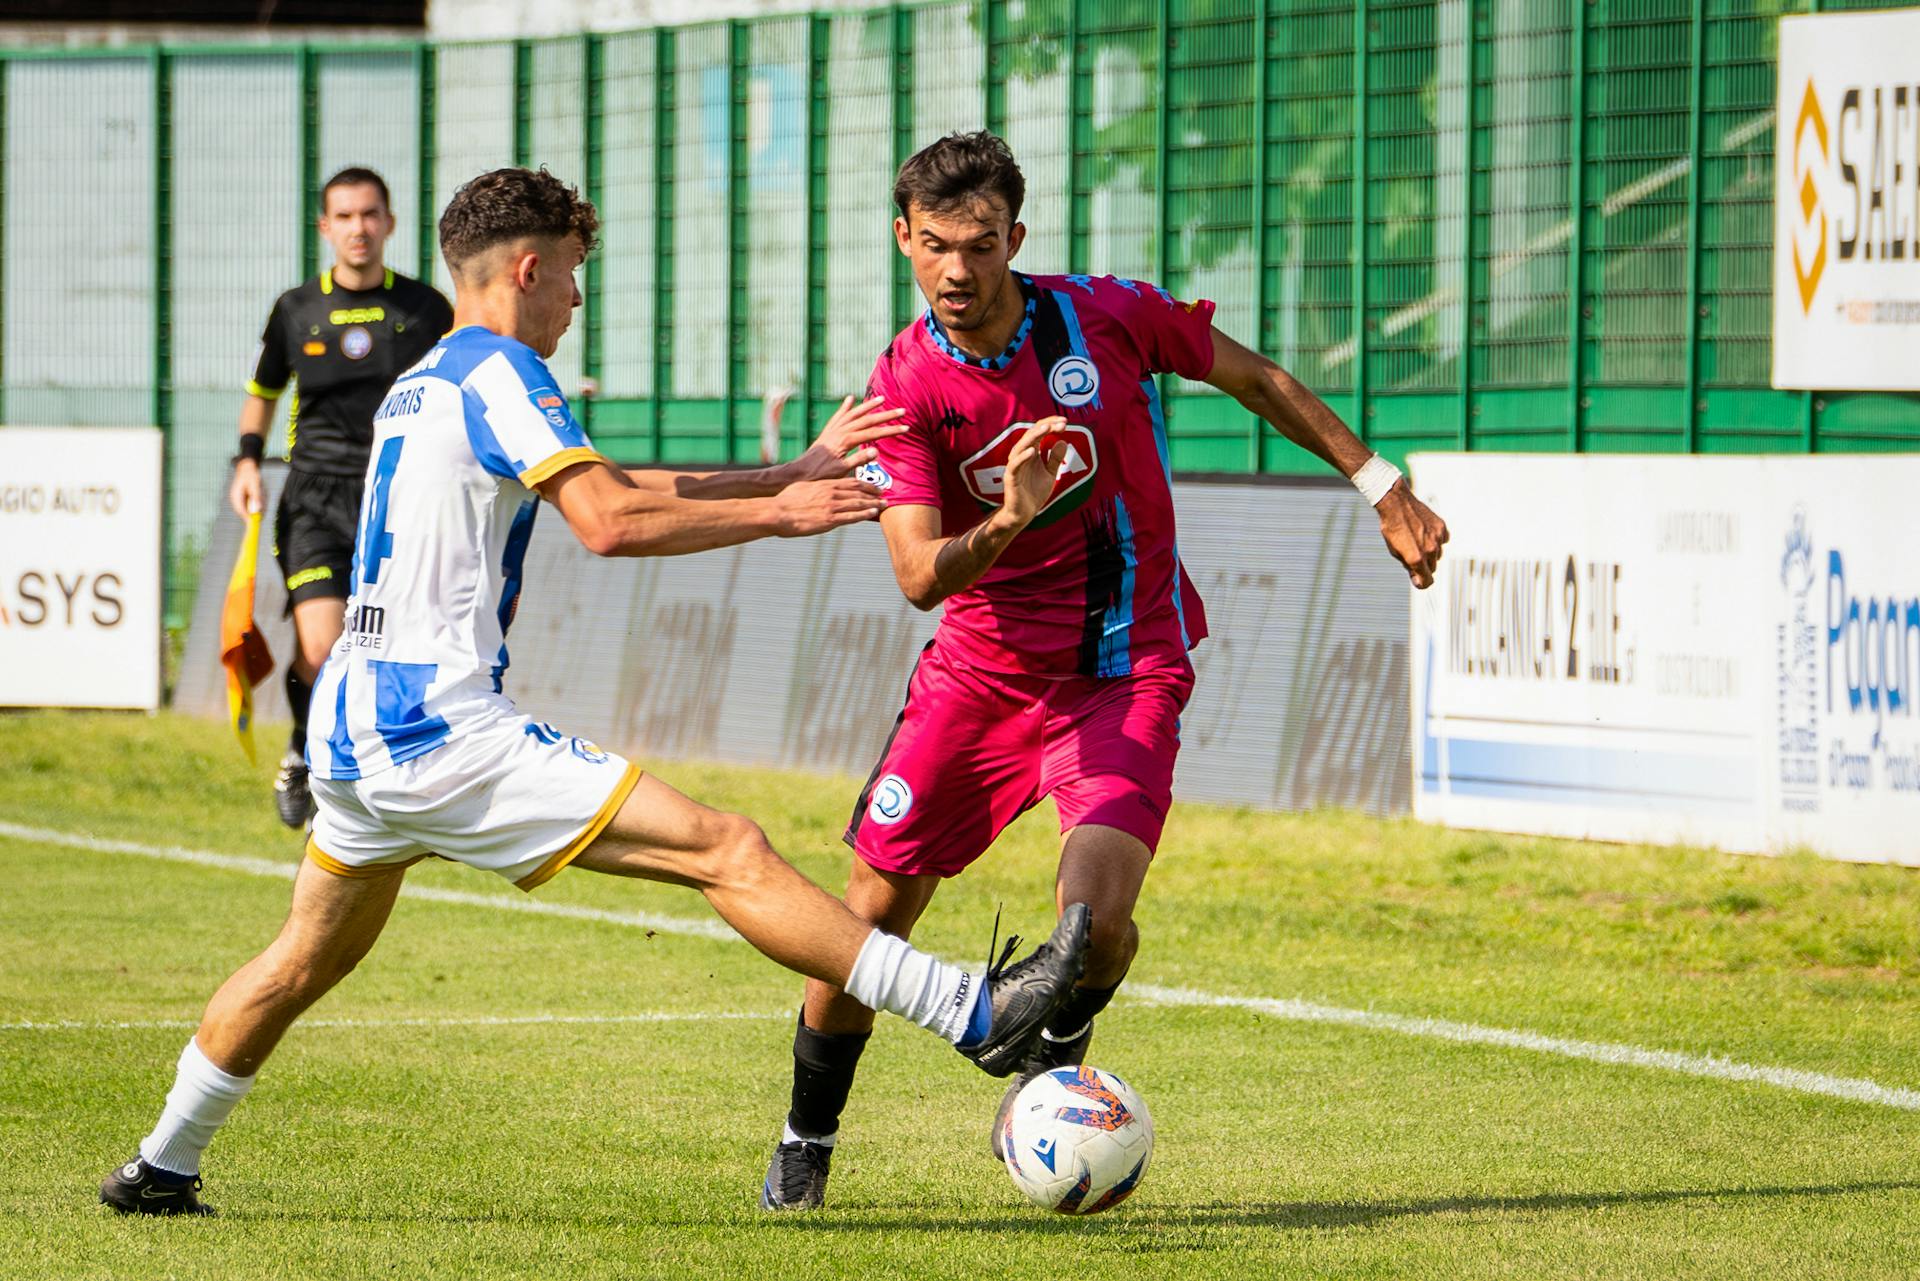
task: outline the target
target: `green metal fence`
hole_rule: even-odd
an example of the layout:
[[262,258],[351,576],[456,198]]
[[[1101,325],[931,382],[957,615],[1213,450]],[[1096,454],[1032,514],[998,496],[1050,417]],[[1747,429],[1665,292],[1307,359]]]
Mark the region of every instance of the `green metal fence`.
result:
[[[606,248],[585,270],[586,309],[553,363],[601,447],[627,461],[746,461],[758,457],[762,397],[789,388],[788,452],[841,394],[861,388],[875,353],[921,305],[888,234],[890,175],[901,158],[944,132],[988,126],[1009,136],[1029,178],[1027,268],[1117,273],[1217,300],[1221,327],[1264,349],[1321,393],[1385,454],[1420,448],[1683,451],[1907,449],[1920,446],[1920,401],[1911,396],[1783,393],[1768,389],[1775,21],[1807,0],[971,0],[513,43],[187,47],[67,54],[0,51],[0,423],[158,423],[170,432],[171,614],[178,619],[226,472],[241,384],[272,297],[323,263],[312,223],[322,176],[351,162],[386,174],[402,219],[389,260],[447,283],[432,244],[436,211],[460,181],[501,163],[543,164],[583,185],[603,210]],[[1173,463],[1184,470],[1287,472],[1318,466],[1210,389],[1169,381]]]

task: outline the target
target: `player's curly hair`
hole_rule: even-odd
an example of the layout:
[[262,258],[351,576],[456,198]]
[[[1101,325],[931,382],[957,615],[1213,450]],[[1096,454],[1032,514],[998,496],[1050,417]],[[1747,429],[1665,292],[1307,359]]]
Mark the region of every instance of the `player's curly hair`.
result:
[[571,233],[579,236],[588,254],[598,247],[599,216],[593,204],[542,166],[538,171],[517,167],[502,168],[483,173],[459,187],[437,224],[441,251],[450,268],[457,271],[471,259],[490,248],[528,236],[561,238]]
[[899,167],[892,197],[903,219],[915,205],[927,212],[946,213],[966,208],[978,197],[989,194],[1005,203],[1012,221],[1018,221],[1024,198],[1024,177],[1007,143],[997,135],[986,131],[949,134],[914,154]]

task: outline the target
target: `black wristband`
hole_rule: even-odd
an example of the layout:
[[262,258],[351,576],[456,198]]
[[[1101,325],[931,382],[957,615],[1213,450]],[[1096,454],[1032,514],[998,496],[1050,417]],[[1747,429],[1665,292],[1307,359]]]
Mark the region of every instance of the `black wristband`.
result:
[[264,435],[248,432],[241,432],[239,438],[239,450],[234,461],[250,460],[257,464],[264,460],[265,446]]

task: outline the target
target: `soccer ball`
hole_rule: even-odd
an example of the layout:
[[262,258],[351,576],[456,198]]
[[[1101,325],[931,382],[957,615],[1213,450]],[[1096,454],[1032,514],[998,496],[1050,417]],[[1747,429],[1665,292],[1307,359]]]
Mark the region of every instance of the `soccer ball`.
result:
[[1056,1069],[1035,1077],[1017,1096],[1001,1134],[1005,1162],[1015,1185],[1036,1205],[1065,1214],[1094,1214],[1116,1205],[1135,1190],[1148,1165],[1152,1149],[1152,1122],[1140,1096],[1117,1075],[1087,1065]]

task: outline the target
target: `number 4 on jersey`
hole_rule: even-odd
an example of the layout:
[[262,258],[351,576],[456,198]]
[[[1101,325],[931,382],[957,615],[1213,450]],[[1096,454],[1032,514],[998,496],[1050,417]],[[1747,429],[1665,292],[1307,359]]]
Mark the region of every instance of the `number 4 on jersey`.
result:
[[387,527],[392,482],[405,441],[405,436],[394,436],[387,439],[381,449],[376,465],[368,498],[366,519],[356,546],[356,578],[358,583],[377,584],[382,563],[393,556],[393,537]]

